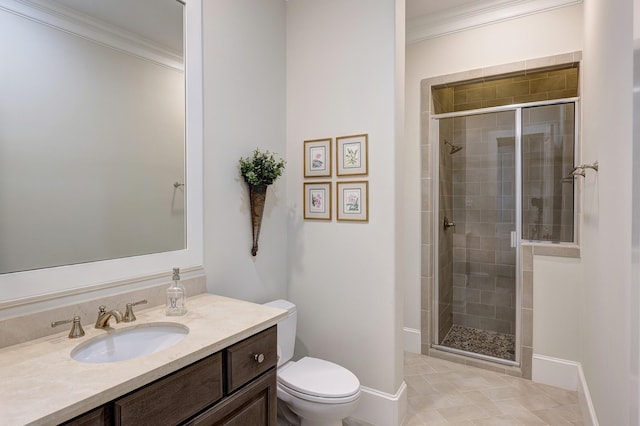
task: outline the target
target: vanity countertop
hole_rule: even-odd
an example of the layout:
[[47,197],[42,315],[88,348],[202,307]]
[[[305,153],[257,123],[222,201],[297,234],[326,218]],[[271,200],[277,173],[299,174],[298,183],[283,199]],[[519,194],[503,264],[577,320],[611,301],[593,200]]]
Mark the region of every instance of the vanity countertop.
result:
[[189,328],[189,334],[177,344],[157,353],[130,360],[100,364],[83,363],[74,360],[69,356],[73,348],[93,337],[101,335],[108,331],[93,328],[94,318],[83,318],[83,325],[86,335],[78,339],[68,339],[68,330],[51,336],[0,349],[0,418],[3,425],[51,424],[60,423],[101,405],[229,346],[275,324],[286,315],[285,311],[248,302],[210,294],[201,294],[187,299],[187,315],[170,318],[164,314],[164,306],[136,311],[137,321],[132,323],[110,323],[115,330],[152,322],[172,322],[182,324]]

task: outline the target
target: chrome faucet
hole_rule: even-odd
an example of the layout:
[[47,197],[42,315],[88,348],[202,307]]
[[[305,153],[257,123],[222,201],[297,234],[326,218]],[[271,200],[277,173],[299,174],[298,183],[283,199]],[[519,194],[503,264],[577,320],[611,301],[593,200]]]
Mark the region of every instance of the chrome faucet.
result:
[[108,323],[111,317],[115,318],[117,324],[122,321],[122,313],[118,310],[114,309],[107,312],[105,305],[100,305],[99,308],[98,317],[95,324],[95,328],[103,329],[108,327]]

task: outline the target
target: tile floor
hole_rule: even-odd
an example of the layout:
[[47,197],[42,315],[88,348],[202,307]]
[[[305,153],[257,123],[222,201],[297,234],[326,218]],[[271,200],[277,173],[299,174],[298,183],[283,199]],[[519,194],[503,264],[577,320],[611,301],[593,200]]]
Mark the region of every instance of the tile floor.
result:
[[577,393],[539,384],[523,379],[417,354],[405,353],[405,380],[408,387],[408,414],[402,426],[433,425],[543,425],[558,426],[583,424]]
[[[405,380],[408,387],[408,413],[402,426],[449,425],[470,426],[474,425],[537,426],[560,426],[583,425],[577,393],[535,383],[527,380],[426,356],[405,352]],[[343,426],[378,426],[352,419],[344,419]]]

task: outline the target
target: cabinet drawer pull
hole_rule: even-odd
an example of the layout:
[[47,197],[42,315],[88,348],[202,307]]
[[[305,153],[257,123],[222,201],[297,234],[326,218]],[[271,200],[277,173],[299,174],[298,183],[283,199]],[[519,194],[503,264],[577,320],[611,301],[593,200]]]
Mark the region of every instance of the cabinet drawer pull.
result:
[[265,358],[264,354],[260,353],[261,354],[254,354],[254,359],[257,363],[261,363],[264,362]]

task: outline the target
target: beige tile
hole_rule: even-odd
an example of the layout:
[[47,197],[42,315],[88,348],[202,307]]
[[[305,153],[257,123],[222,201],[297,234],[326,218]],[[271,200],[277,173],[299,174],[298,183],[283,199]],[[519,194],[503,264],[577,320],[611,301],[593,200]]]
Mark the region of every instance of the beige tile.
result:
[[[98,305],[104,305],[111,309],[115,308],[124,312],[126,303],[133,302],[145,299],[149,302],[143,306],[138,307],[140,311],[165,304],[166,290],[170,281],[166,283],[113,295],[92,299],[22,316],[0,320],[0,348],[71,330],[69,325],[62,325],[56,328],[50,327],[51,322],[70,319],[77,315],[81,317],[81,323],[84,328],[92,327],[97,315]],[[194,277],[182,280],[188,296],[192,296],[206,292],[205,277]],[[169,280],[169,276],[165,279]]]
[[474,425],[483,426],[513,426],[518,424],[517,419],[511,416],[505,415],[498,415],[494,416],[484,419],[480,419],[474,420]]
[[515,399],[526,408],[531,411],[544,410],[557,407],[560,405],[558,403],[548,396],[543,394],[526,394]]
[[432,195],[432,180],[429,176],[428,178],[421,178],[421,201],[422,201],[421,205],[422,211],[432,211],[433,207],[433,203],[431,195]]
[[464,405],[460,406],[456,406],[436,409],[446,420],[450,422],[455,421],[460,421],[473,419],[478,418],[484,418],[488,416],[484,409],[474,405]]
[[425,410],[418,412],[416,416],[418,420],[423,423],[415,423],[418,424],[424,425],[427,424],[447,424],[447,419],[440,414],[437,410],[433,409],[428,409],[430,410]]
[[447,83],[451,83],[471,81],[475,80],[480,79],[484,76],[482,69],[476,69],[474,70],[470,70],[451,74],[446,77]]
[[521,357],[521,363],[522,377],[526,379],[531,379],[532,375],[532,354],[533,352],[531,347],[522,346],[521,349],[522,350]]
[[580,258],[580,248],[577,246],[553,246],[546,244],[538,244],[533,246],[533,252],[535,255],[550,256],[559,257],[576,258]]
[[524,308],[533,309],[533,271],[523,271],[522,276],[522,307]]
[[[455,363],[442,359],[414,354],[406,354],[405,359],[406,372],[405,377],[408,388],[408,413],[403,425],[446,425],[459,424],[488,425],[542,425],[583,424],[576,393],[493,372]],[[356,422],[346,426],[359,426]]]
[[430,244],[426,244],[425,245],[423,241],[421,253],[422,254],[421,267],[421,276],[429,277],[433,276],[433,261],[432,254],[433,246]]
[[533,337],[532,333],[533,329],[533,309],[522,309],[521,312],[522,317],[521,319],[522,323],[521,332],[522,330],[521,339],[521,345],[524,346],[532,347],[533,345],[532,339]]
[[561,64],[571,63],[574,61],[574,57],[573,53],[564,54],[546,57],[533,59],[526,61],[526,70],[532,70],[540,68],[544,68],[554,66]]
[[430,212],[421,212],[421,237],[423,243],[431,243],[433,236],[433,214]]
[[522,248],[521,256],[522,262],[522,270],[525,271],[533,271],[533,249],[531,245],[523,245]]
[[537,410],[533,411],[534,414],[545,422],[550,425],[559,426],[569,426],[573,424],[561,416],[555,411],[550,409],[545,410]]

